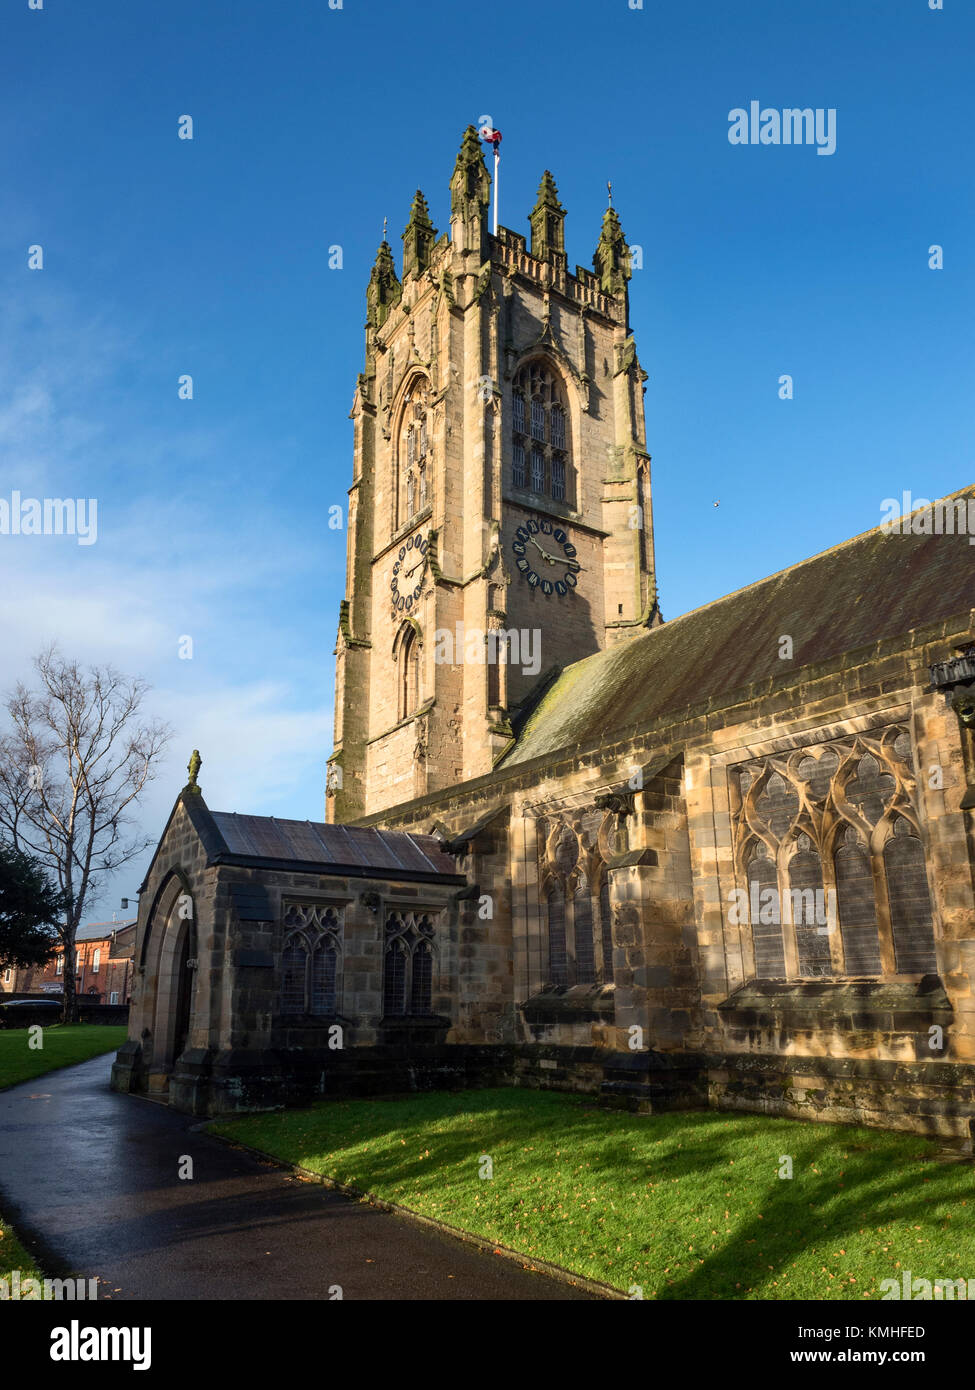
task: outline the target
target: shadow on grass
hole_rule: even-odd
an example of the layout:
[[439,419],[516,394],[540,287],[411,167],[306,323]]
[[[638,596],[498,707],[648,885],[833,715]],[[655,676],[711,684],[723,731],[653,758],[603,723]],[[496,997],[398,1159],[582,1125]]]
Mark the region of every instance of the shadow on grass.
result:
[[[523,1210],[536,1230],[534,1254],[579,1268],[570,1255],[602,1265],[600,1276],[627,1288],[634,1257],[642,1257],[659,1299],[740,1299],[750,1296],[808,1296],[821,1279],[830,1296],[862,1297],[870,1280],[865,1274],[850,1284],[848,1268],[834,1261],[849,1236],[882,1245],[875,1228],[896,1221],[901,1249],[904,1223],[918,1223],[927,1246],[937,1226],[935,1207],[955,1201],[975,1172],[922,1161],[934,1151],[930,1142],[916,1137],[733,1112],[672,1112],[653,1116],[607,1111],[563,1094],[514,1090],[420,1095],[375,1102],[336,1102],[223,1127],[247,1142],[409,1206],[434,1202],[443,1220],[510,1242],[520,1238],[506,1220]],[[476,1191],[479,1155],[493,1155],[495,1181]],[[782,1281],[798,1261],[802,1293],[782,1292]],[[734,1230],[722,1229],[718,1209],[736,1207]],[[791,1155],[794,1177],[778,1177],[781,1155]],[[897,1273],[894,1254],[882,1277]],[[873,1277],[883,1258],[872,1255]],[[618,1254],[624,1230],[628,1245]]]

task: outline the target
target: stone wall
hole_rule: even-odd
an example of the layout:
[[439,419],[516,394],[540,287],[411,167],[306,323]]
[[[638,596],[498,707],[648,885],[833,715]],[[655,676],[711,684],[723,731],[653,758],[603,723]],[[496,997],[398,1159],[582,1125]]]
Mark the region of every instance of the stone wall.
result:
[[[511,859],[508,875],[497,865],[499,893],[503,898],[510,876],[515,1035],[521,1042],[571,1048],[610,1046],[618,1056],[629,1052],[633,1026],[644,1029],[644,1046],[655,1055],[701,1057],[698,1091],[715,1104],[964,1136],[969,1134],[973,1017],[972,968],[975,963],[975,905],[970,832],[961,804],[965,783],[960,727],[942,697],[929,689],[928,666],[968,639],[970,628],[941,624],[848,656],[742,693],[725,708],[688,710],[680,719],[551,759],[516,765],[462,787],[452,796],[426,797],[383,816],[389,827],[428,829],[435,821],[454,834],[496,809],[506,808]],[[936,989],[917,976],[864,980],[875,994],[851,1008],[845,979],[825,979],[801,1010],[770,1005],[728,1007],[728,1003],[755,975],[750,928],[729,921],[729,893],[741,884],[733,853],[728,768],[769,749],[786,751],[894,726],[910,730],[916,782],[911,796],[922,828],[937,957]],[[614,912],[614,993],[611,1027],[599,1008],[525,1017],[543,952],[536,820],[628,784],[634,770],[652,763],[659,771],[636,796],[631,847],[610,866]],[[914,993],[913,1000],[881,998],[885,983]],[[572,1080],[562,1064],[553,1070],[570,1085],[585,1084],[585,1068]]]

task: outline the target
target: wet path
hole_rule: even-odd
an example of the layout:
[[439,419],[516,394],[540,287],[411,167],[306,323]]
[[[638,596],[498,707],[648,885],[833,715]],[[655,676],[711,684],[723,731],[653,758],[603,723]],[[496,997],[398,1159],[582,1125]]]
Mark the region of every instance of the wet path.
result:
[[[103,1293],[117,1299],[327,1299],[336,1284],[345,1299],[528,1300],[591,1298],[587,1293],[399,1217],[294,1178],[193,1128],[197,1121],[158,1104],[109,1091],[111,1054],[0,1092],[0,1208],[47,1271],[100,1277]],[[182,1156],[193,1158],[193,1180],[177,1178]]]

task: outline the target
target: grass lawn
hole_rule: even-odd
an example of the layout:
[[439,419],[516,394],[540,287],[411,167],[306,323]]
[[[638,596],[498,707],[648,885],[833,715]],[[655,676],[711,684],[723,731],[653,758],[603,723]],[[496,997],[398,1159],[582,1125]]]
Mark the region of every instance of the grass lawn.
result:
[[0,1217],[0,1277],[9,1279],[12,1271],[19,1269],[22,1281],[28,1278],[43,1278],[43,1273],[37,1266],[33,1258],[20,1243],[11,1227]]
[[38,1076],[55,1069],[78,1063],[120,1047],[127,1035],[126,1026],[78,1025],[51,1024],[45,1026],[39,1036],[43,1046],[39,1048],[30,1048],[31,1029],[0,1029],[0,1090]]
[[[518,1251],[628,1291],[639,1284],[645,1299],[877,1299],[880,1281],[910,1269],[914,1278],[975,1278],[975,1165],[934,1160],[934,1146],[922,1139],[876,1131],[726,1112],[643,1115],[599,1109],[588,1099],[547,1092],[508,1089],[420,1095],[381,1101],[323,1102],[309,1109],[246,1117],[212,1124],[213,1131]],[[482,1154],[493,1161],[493,1179],[479,1178]],[[791,1157],[793,1178],[779,1178],[782,1155]]]
[[[55,1069],[83,1061],[118,1048],[128,1035],[126,1026],[74,1025],[52,1024],[44,1027],[41,1036],[42,1048],[29,1048],[30,1029],[0,1029],[0,1090],[38,1076]],[[20,1243],[11,1227],[0,1217],[0,1277],[9,1276],[10,1271],[19,1268],[22,1280],[30,1277],[41,1278],[42,1274],[31,1256]]]

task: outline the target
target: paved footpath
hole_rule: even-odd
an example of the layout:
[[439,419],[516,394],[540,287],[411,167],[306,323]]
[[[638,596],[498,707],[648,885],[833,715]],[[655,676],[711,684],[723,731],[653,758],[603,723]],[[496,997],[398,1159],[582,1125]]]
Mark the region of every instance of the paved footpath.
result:
[[[244,1151],[233,1149],[192,1127],[200,1122],[139,1098],[112,1093],[108,1088],[111,1054],[0,1092],[0,1208],[48,1272],[100,1277],[103,1294],[116,1299],[226,1299],[249,1300],[329,1299],[331,1286],[340,1285],[344,1299],[524,1300],[587,1299],[593,1295],[419,1225],[296,1178]],[[193,1157],[194,1179],[180,1181],[177,1175],[181,1155]]]

